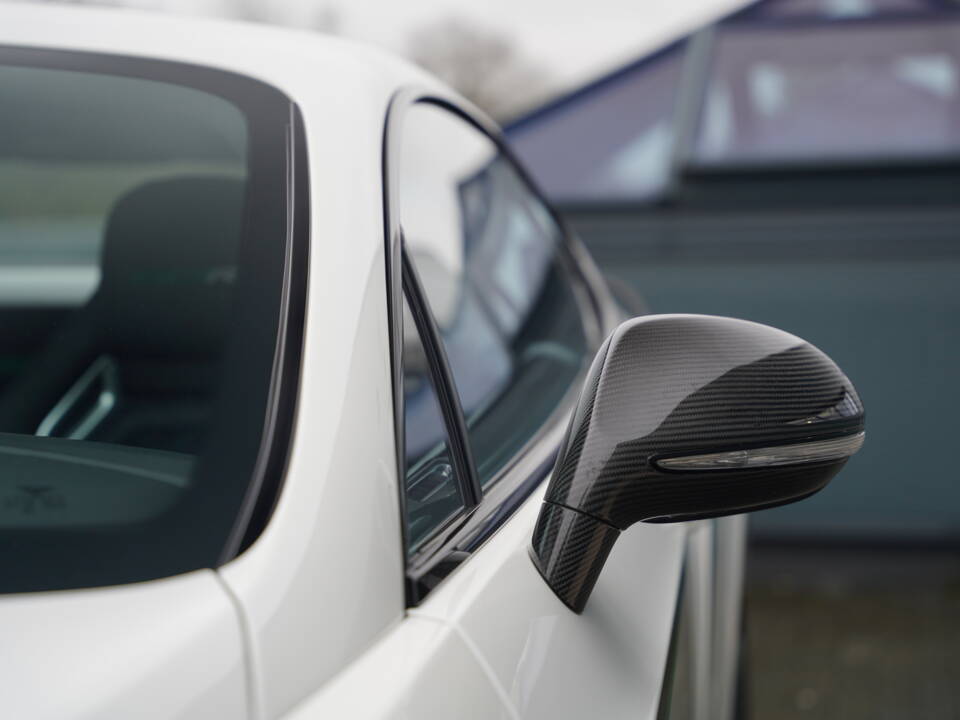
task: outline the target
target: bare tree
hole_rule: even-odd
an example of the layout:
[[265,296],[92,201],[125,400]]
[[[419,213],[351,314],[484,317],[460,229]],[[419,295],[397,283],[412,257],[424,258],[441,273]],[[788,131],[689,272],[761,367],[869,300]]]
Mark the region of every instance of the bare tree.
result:
[[413,61],[437,76],[494,117],[502,119],[533,105],[546,95],[548,73],[523,55],[509,36],[494,29],[481,27],[458,18],[449,18],[422,27],[412,34],[408,43],[408,55]]
[[[338,7],[331,4],[320,4],[308,10],[306,19],[289,17],[277,11],[280,4],[266,0],[229,0],[220,8],[219,15],[236,19],[314,30],[333,35],[339,34],[341,27],[341,15]],[[165,9],[163,0],[26,0],[40,4],[70,4],[77,5],[127,7]],[[12,0],[17,3],[24,0]]]
[[265,0],[232,0],[225,6],[225,13],[232,18],[254,22],[269,23],[273,23],[277,21],[277,15],[272,9],[271,4]]
[[27,0],[30,2],[38,4],[50,4],[54,3],[59,4],[86,5],[93,6],[116,6],[124,4],[123,0]]
[[340,34],[342,25],[342,16],[338,7],[331,5],[324,5],[317,9],[313,14],[309,24],[310,28],[327,34],[336,35]]
[[341,19],[339,9],[333,5],[323,4],[313,9],[309,17],[305,20],[294,19],[277,12],[278,4],[269,2],[269,0],[231,0],[226,11],[230,17],[249,21],[315,30],[329,34],[339,34]]

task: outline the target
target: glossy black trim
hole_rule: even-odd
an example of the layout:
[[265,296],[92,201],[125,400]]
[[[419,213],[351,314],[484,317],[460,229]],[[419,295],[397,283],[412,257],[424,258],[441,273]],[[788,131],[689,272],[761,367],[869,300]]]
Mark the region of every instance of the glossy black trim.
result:
[[[400,552],[406,563],[408,540],[406,524],[407,511],[405,479],[406,469],[403,376],[403,302],[401,249],[402,245],[401,231],[399,223],[398,164],[390,161],[390,149],[399,146],[401,123],[395,120],[400,106],[394,97],[387,108],[381,141],[382,210],[384,221],[384,262],[391,371],[391,378],[395,449],[394,465],[398,480],[398,505],[400,513]],[[409,592],[406,602],[409,606]]]
[[265,423],[264,442],[256,469],[235,526],[221,556],[221,564],[244,552],[266,528],[277,502],[285,480],[287,467],[294,440],[296,413],[298,407],[307,301],[310,253],[310,200],[307,146],[302,114],[296,103],[291,103],[288,133],[287,212],[287,244],[285,250],[284,287],[269,410]]
[[[622,314],[605,285],[601,274],[562,216],[558,214],[520,163],[494,124],[478,110],[461,101],[435,92],[413,87],[398,91],[388,109],[384,131],[383,166],[386,258],[394,392],[398,478],[404,477],[402,371],[402,295],[397,291],[402,282],[400,270],[402,232],[398,215],[398,164],[394,158],[398,150],[406,109],[422,101],[444,108],[491,139],[531,191],[547,210],[561,234],[558,256],[566,271],[578,303],[589,351],[598,347],[604,335],[622,319]],[[454,569],[499,528],[549,475],[569,415],[579,394],[580,376],[549,421],[488,484],[478,504],[441,528],[406,559],[406,537],[402,545],[406,561],[406,595],[408,607],[418,604],[435,585]],[[398,489],[401,513],[405,510],[404,488],[400,482]]]
[[502,493],[502,499],[491,496],[492,511],[488,514],[480,515],[464,535],[458,546],[470,553],[484,543],[533,491],[540,483],[547,479],[556,461],[556,453],[547,456],[545,460],[516,485],[504,484],[502,489],[510,491]]
[[480,503],[483,494],[468,438],[467,426],[452,372],[437,325],[429,309],[417,271],[405,248],[401,245],[402,279],[403,291],[418,331],[430,371],[435,393],[440,407],[448,437],[448,443],[465,511],[470,511]]

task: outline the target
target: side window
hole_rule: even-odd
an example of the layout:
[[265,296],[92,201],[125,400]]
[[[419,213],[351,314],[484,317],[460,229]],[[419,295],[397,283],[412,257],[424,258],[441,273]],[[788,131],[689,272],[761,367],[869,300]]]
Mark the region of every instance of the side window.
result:
[[405,474],[407,545],[408,552],[413,552],[432,532],[462,510],[464,505],[451,455],[443,416],[430,373],[426,354],[412,315],[405,299],[403,317],[403,381],[405,428]]
[[264,435],[265,419],[287,420],[271,399],[294,385],[277,382],[275,359],[295,330],[283,328],[287,213],[295,198],[287,194],[289,98],[256,80],[209,69],[141,59],[0,46],[0,410],[0,593],[57,590],[142,581],[216,566],[247,527],[246,503],[252,478],[265,474],[262,449],[280,448],[286,432]]
[[480,482],[485,486],[538,433],[557,409],[579,375],[588,355],[580,310],[560,251],[561,233],[546,208],[491,139],[456,114],[432,103],[418,103],[408,110],[404,125],[399,172],[400,217],[407,249],[415,265],[442,338],[462,406]]

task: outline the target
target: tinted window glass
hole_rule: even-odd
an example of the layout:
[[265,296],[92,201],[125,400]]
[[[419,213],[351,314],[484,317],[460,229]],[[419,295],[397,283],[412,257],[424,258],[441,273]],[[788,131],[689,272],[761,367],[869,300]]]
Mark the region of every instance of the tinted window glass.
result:
[[649,197],[662,191],[668,182],[674,138],[675,102],[682,72],[685,42],[677,43],[518,123],[508,129],[508,136],[519,157],[533,172],[539,184],[550,197],[558,201],[572,201],[635,199]]
[[[161,64],[133,61],[124,70],[146,71],[152,79],[107,74],[56,69],[58,53],[0,51],[0,320],[7,331],[0,338],[0,555],[3,590],[24,590],[114,584],[214,565],[224,547],[252,473],[266,410],[279,314],[284,236],[284,198],[270,188],[284,181],[283,142],[288,104],[274,91],[252,82],[215,72],[229,98],[152,76],[192,77]],[[88,56],[61,59],[71,67],[90,67]],[[198,69],[196,81],[202,86],[213,79]],[[254,160],[272,153],[277,161]]]
[[[31,305],[81,305],[91,297],[99,282],[104,226],[120,198],[148,182],[184,177],[211,176],[241,180],[245,178],[247,129],[243,114],[228,101],[191,88],[130,78],[25,67],[0,66],[0,98],[5,112],[0,113],[0,257],[5,271],[0,286],[0,303]],[[76,112],[68,124],[59,113],[66,111]]]
[[486,483],[540,430],[565,396],[583,366],[586,349],[578,306],[559,255],[560,233],[549,214],[490,139],[453,114],[432,104],[416,104],[409,112],[405,124],[400,173],[401,219],[407,244],[439,328],[461,400],[481,482]]
[[405,300],[403,323],[403,375],[406,471],[405,476],[407,539],[408,551],[412,551],[435,530],[460,511],[464,506],[450,452],[445,425],[422,343],[413,318]]
[[796,160],[810,162],[960,155],[960,20],[929,19],[879,23],[859,22],[760,28],[729,26],[718,30],[716,50],[696,150],[699,163],[758,163]]

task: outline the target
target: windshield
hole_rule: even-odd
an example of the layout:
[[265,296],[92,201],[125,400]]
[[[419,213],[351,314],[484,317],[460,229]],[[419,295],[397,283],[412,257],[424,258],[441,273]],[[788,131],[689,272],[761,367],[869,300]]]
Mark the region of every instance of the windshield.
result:
[[217,565],[233,536],[261,445],[276,351],[286,243],[285,136],[290,103],[278,92],[235,75],[180,65],[73,53],[0,48],[0,326],[0,558],[0,592],[43,590],[131,582]]

